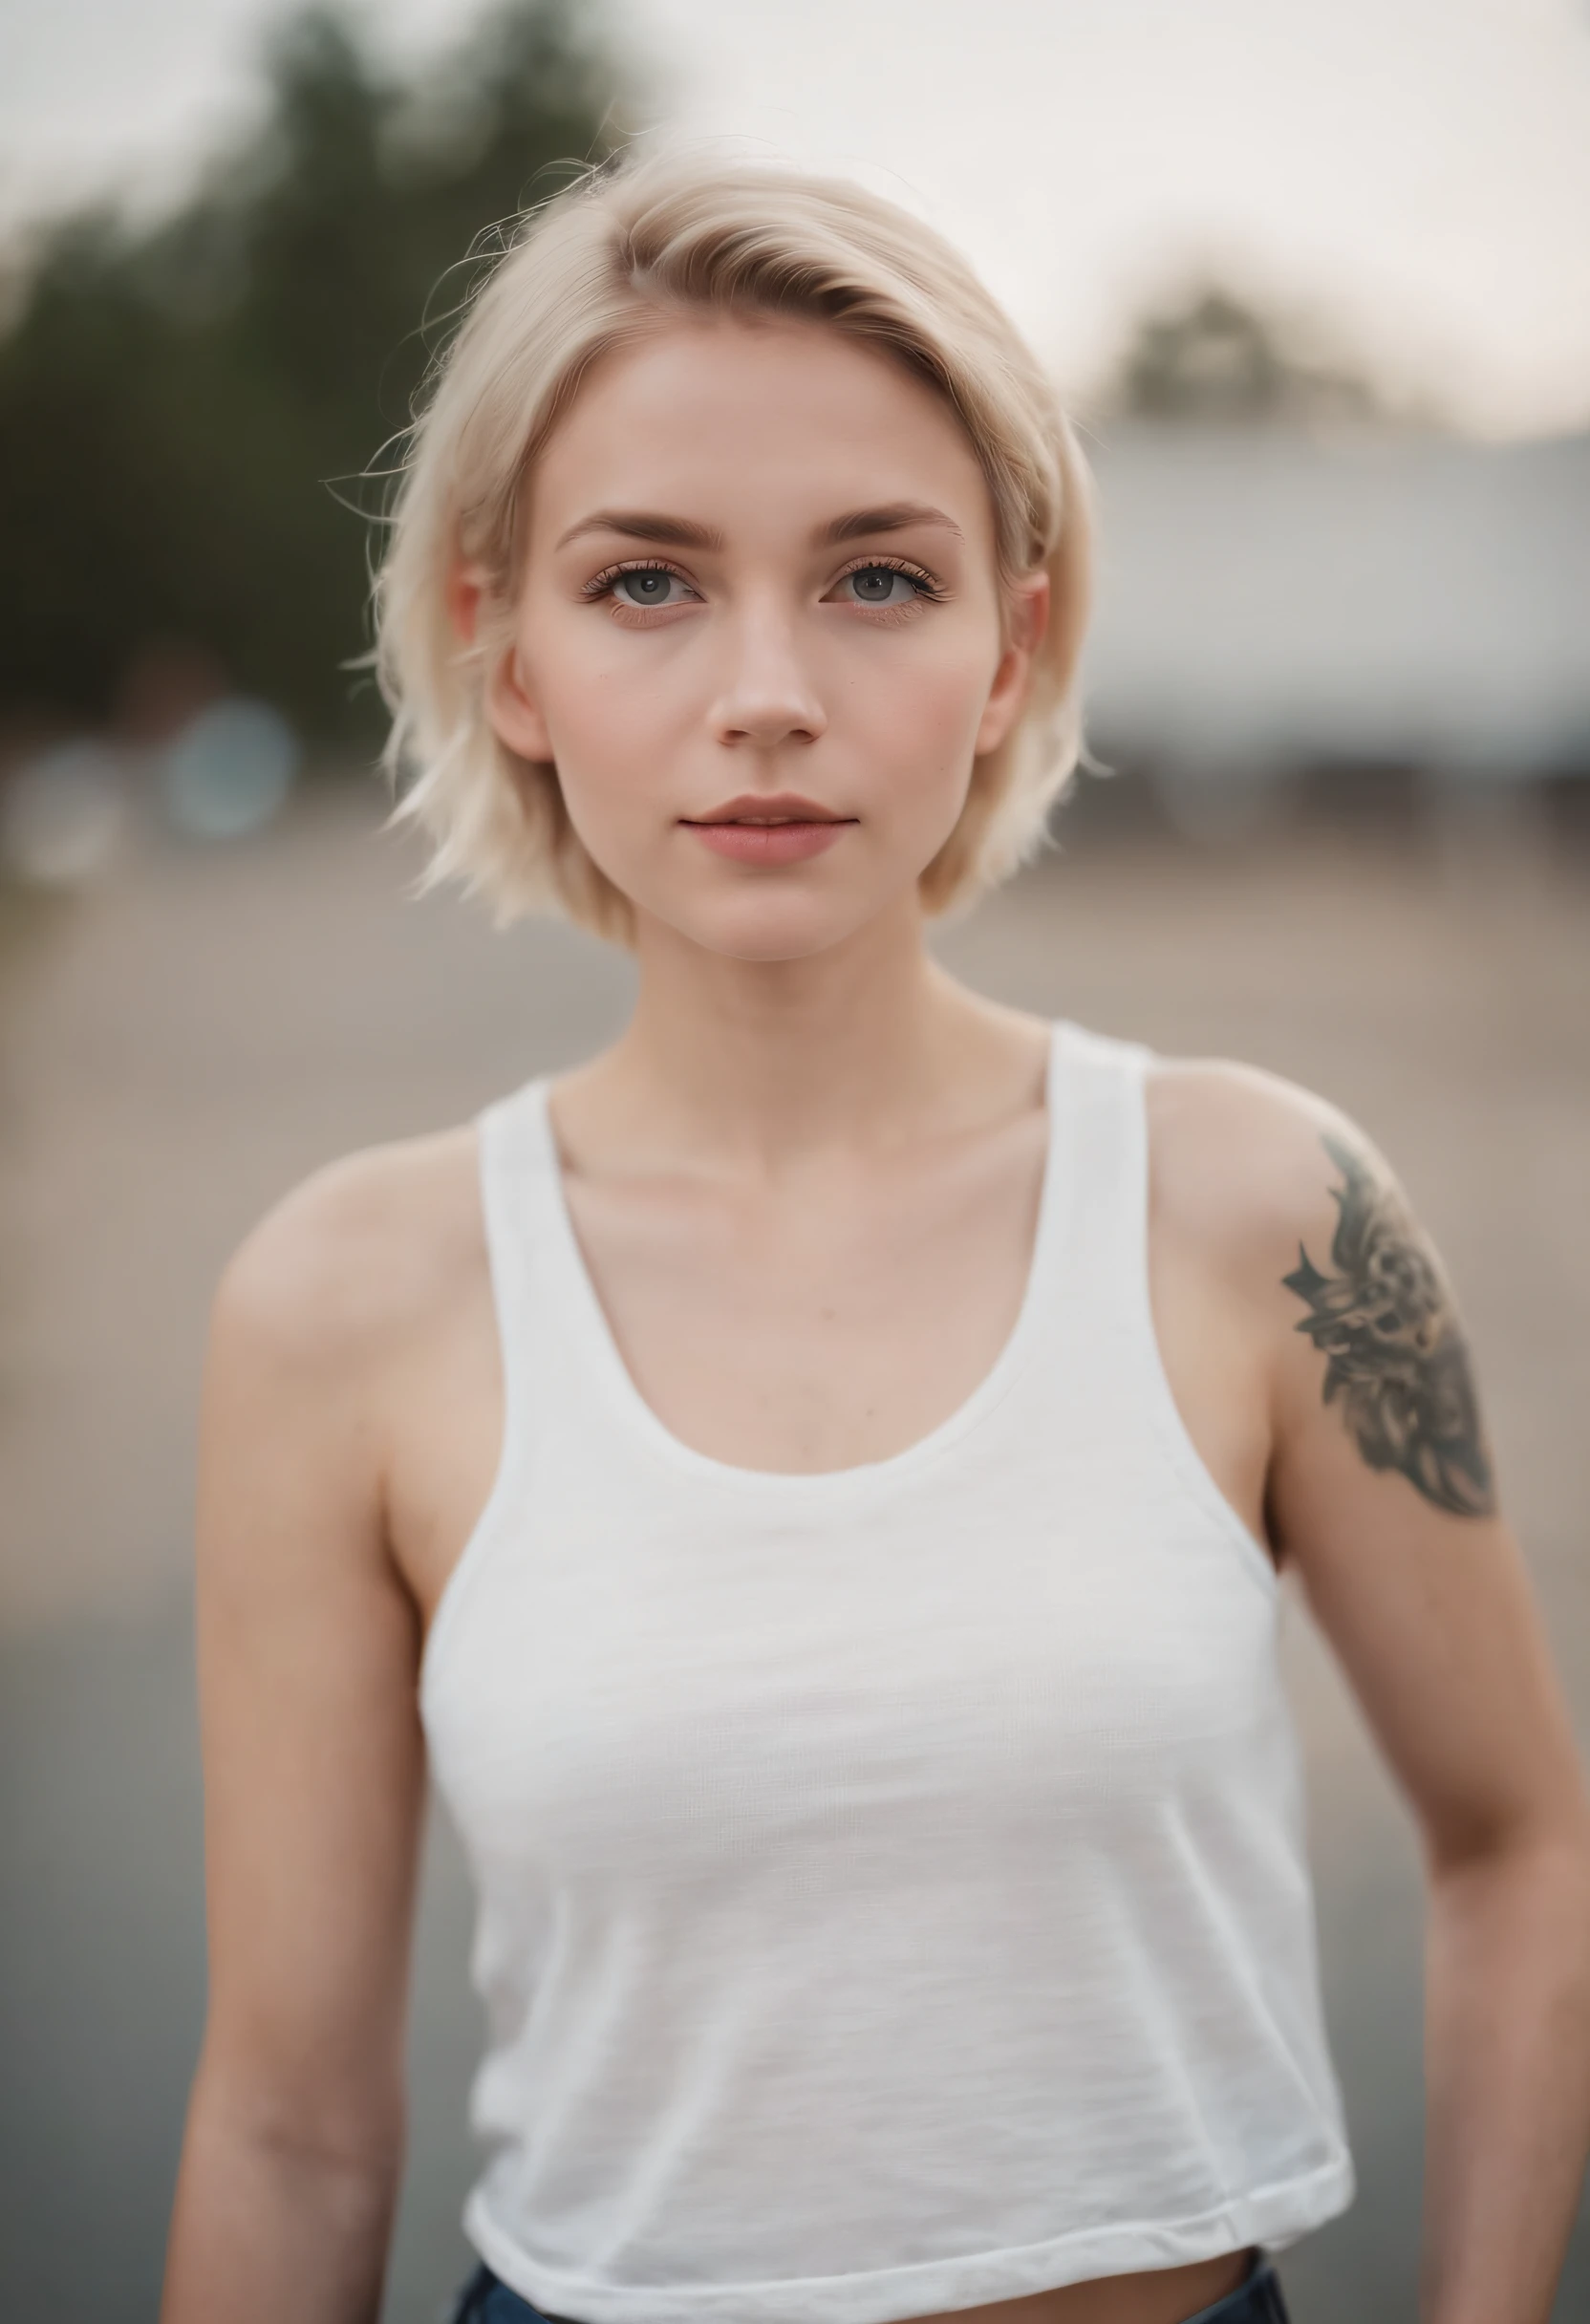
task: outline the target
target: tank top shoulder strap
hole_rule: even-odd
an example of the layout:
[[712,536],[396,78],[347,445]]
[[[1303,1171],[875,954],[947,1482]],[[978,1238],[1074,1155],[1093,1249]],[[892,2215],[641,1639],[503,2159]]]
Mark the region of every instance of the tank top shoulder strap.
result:
[[477,1145],[477,1175],[503,1384],[503,1431],[498,1465],[487,1500],[443,1589],[425,1642],[421,1665],[421,1700],[430,1700],[443,1643],[477,1575],[513,1532],[533,1460],[547,1381],[545,1336],[536,1326],[545,1301],[546,1216],[555,1193],[548,1173],[554,1158],[547,1114],[545,1078],[538,1078],[483,1108],[474,1118]]
[[1064,1217],[1068,1239],[1064,1264],[1069,1290],[1101,1322],[1138,1324],[1147,1314],[1148,1147],[1146,1084],[1152,1054],[1144,1044],[1097,1034],[1064,1021],[1054,1026],[1053,1134],[1064,1153]]
[[1148,1233],[1149,1154],[1145,1092],[1151,1053],[1141,1044],[1095,1033],[1063,1020],[1055,1025],[1051,1087],[1053,1158],[1058,1195],[1054,1224],[1054,1329],[1073,1351],[1086,1346],[1089,1393],[1131,1405],[1159,1365],[1149,1293]]
[[552,1157],[548,1137],[545,1077],[538,1077],[483,1108],[476,1117],[480,1184],[485,1232],[500,1316],[505,1321],[524,1299],[526,1270],[551,1190],[546,1182]]
[[1095,1422],[1113,1431],[1127,1458],[1151,1446],[1188,1497],[1235,1547],[1239,1560],[1271,1597],[1277,1579],[1270,1557],[1220,1490],[1187,1430],[1165,1367],[1153,1314],[1150,1268],[1150,1163],[1147,1087],[1154,1053],[1144,1044],[1109,1038],[1064,1022],[1056,1026],[1057,1130],[1064,1138],[1069,1195],[1064,1214],[1064,1285],[1073,1328],[1085,1338],[1085,1363],[1076,1388],[1096,1404]]
[[540,1383],[533,1378],[546,1353],[546,1309],[562,1297],[562,1286],[553,1282],[561,1195],[557,1176],[557,1157],[548,1112],[546,1076],[540,1076],[486,1107],[476,1116],[480,1189],[504,1376],[505,1403],[509,1429],[522,1428],[539,1397]]

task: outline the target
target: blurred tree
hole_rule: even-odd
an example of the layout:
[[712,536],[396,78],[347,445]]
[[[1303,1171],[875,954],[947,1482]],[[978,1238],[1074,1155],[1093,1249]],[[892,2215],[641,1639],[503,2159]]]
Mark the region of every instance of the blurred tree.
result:
[[1179,308],[1144,320],[1121,365],[1110,400],[1114,409],[1152,419],[1254,421],[1271,419],[1309,420],[1369,414],[1377,408],[1377,398],[1363,380],[1284,345],[1279,332],[1248,305],[1219,288],[1196,290]]
[[621,75],[576,0],[503,0],[460,45],[407,84],[376,64],[345,15],[317,6],[280,28],[267,54],[268,104],[262,125],[241,152],[212,165],[179,214],[137,231],[108,209],[69,217],[45,232],[0,361],[0,717],[105,718],[141,651],[164,638],[209,650],[237,685],[275,700],[319,740],[363,742],[379,730],[373,689],[339,666],[365,645],[366,528],[339,499],[371,497],[353,481],[405,420],[426,363],[493,244],[488,229],[557,185],[564,169],[604,156]]

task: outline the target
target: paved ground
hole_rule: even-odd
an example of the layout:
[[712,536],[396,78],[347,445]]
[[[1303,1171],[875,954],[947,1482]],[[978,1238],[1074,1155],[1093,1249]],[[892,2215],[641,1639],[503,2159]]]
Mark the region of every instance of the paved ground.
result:
[[[455,1120],[525,1075],[580,1053],[620,1022],[629,986],[625,963],[556,927],[497,936],[451,899],[404,900],[412,861],[352,793],[329,792],[247,849],[210,855],[152,839],[109,885],[69,907],[0,909],[0,1840],[10,1891],[0,1987],[0,2312],[126,2324],[151,2315],[182,2105],[203,2003],[200,1867],[186,1586],[194,1395],[209,1284],[226,1252],[276,1191],[349,1146]],[[1294,1075],[1348,1106],[1391,1153],[1450,1256],[1478,1345],[1505,1478],[1581,1721],[1590,1729],[1590,1607],[1582,1514],[1590,1502],[1590,863],[1520,822],[1474,817],[1441,831],[1305,825],[1210,850],[1083,821],[1067,851],[945,937],[946,956],[986,990],[1175,1050],[1235,1053]],[[1298,2324],[1400,2324],[1412,2317],[1419,2096],[1416,1883],[1409,1834],[1339,1684],[1299,1618],[1288,1649],[1309,1752],[1327,2000],[1364,2184],[1357,2206],[1286,2263]],[[469,2162],[461,2118],[476,2023],[462,1975],[468,1913],[450,1844],[439,1834],[428,1880],[415,2015],[415,2144],[388,2313],[394,2324],[425,2324],[462,2263],[453,2220]],[[1579,2236],[1558,2319],[1590,2313],[1590,2221]]]

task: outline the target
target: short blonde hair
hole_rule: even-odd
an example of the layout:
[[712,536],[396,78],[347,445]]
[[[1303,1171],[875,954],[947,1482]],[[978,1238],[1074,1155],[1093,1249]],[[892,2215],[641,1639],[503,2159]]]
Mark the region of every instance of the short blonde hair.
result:
[[[409,434],[386,555],[376,583],[376,667],[393,720],[384,763],[400,790],[394,820],[418,823],[432,843],[423,887],[456,876],[489,902],[499,923],[548,907],[620,941],[633,935],[631,905],[589,856],[569,822],[554,765],[521,760],[497,739],[483,711],[483,678],[509,636],[526,484],[537,456],[595,359],[675,314],[723,312],[817,320],[905,365],[944,398],[963,426],[988,481],[1000,576],[1006,585],[1046,567],[1052,581],[1051,613],[1022,721],[1002,745],[978,760],[959,821],[919,882],[925,908],[941,913],[1007,874],[1042,842],[1048,810],[1073,775],[1081,746],[1077,673],[1089,583],[1086,466],[1049,380],[1009,319],[958,254],[933,229],[857,185],[780,168],[655,156],[595,172],[522,219],[434,374],[428,398]],[[483,567],[489,583],[474,642],[461,643],[447,606],[448,574],[460,558]]]

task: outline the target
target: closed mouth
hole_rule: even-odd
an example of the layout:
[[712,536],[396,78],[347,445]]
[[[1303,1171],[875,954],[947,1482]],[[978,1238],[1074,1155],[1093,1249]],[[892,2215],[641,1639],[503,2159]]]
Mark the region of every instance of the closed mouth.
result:
[[814,802],[797,796],[782,795],[765,799],[744,798],[733,800],[700,817],[680,817],[681,822],[697,827],[739,825],[754,828],[774,828],[792,825],[835,824],[854,823],[858,818],[838,814]]

